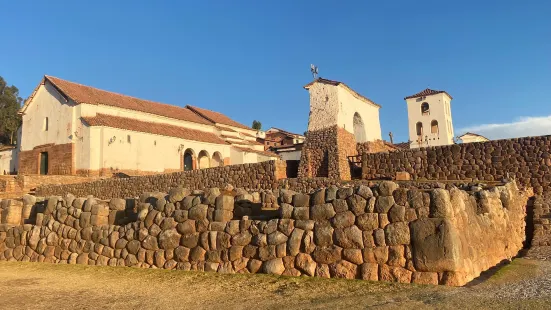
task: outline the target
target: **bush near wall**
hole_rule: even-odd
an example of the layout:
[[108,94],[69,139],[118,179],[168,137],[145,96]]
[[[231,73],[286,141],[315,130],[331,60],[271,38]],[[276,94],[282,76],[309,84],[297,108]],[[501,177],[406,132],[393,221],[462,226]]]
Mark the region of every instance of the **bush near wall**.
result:
[[[2,212],[0,230],[0,260],[119,266],[209,271],[228,273],[266,273],[279,275],[310,276],[435,284],[462,285],[503,260],[516,255],[524,239],[524,212],[527,196],[512,183],[484,190],[480,187],[469,193],[456,188],[424,190],[400,188],[394,182],[383,182],[377,186],[331,187],[307,195],[287,190],[248,192],[241,189],[229,191],[212,188],[203,191],[175,188],[167,193],[146,193],[135,199],[114,198],[107,201],[91,197],[79,198],[69,195],[36,200],[34,196],[24,196],[23,202],[11,200],[0,201]],[[278,210],[274,219],[252,219],[260,207]]]
[[461,144],[397,151],[388,153],[362,154],[362,179],[369,179],[394,178],[397,172],[407,171],[414,179],[445,180],[474,180],[497,181],[507,177],[516,179],[520,185],[533,187],[536,192],[540,193],[551,185],[551,136],[539,136],[513,139]]

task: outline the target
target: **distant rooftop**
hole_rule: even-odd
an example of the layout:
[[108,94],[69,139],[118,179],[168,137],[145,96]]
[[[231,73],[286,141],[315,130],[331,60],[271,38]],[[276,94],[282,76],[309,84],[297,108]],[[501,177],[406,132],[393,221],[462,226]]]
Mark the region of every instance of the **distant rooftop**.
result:
[[404,100],[410,99],[412,98],[423,97],[437,94],[444,93],[450,97],[452,99],[454,98],[445,91],[439,90],[434,90],[427,88],[426,89],[420,92],[410,96],[405,97]]

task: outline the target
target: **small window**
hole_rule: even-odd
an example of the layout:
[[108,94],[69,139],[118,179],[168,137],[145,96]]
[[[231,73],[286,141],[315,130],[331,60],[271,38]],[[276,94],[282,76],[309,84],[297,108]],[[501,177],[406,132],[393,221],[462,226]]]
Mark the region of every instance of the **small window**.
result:
[[129,135],[127,135],[127,142],[130,143],[131,143],[131,136]]
[[439,130],[438,126],[438,122],[435,120],[434,119],[431,123],[431,133],[434,134],[438,134]]
[[49,125],[49,120],[47,116],[44,120],[44,124],[43,129],[44,131],[48,131]]
[[423,126],[421,122],[419,122],[416,124],[416,128],[417,136],[422,136],[423,132]]
[[421,106],[421,111],[422,115],[429,115],[430,113],[430,107],[428,103],[427,102],[423,102]]

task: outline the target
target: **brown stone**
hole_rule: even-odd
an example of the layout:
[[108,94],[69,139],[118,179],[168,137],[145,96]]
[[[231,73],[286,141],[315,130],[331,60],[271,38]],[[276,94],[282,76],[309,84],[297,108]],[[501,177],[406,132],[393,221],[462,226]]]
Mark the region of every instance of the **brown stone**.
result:
[[434,272],[420,272],[414,271],[412,277],[412,283],[418,284],[437,285],[438,285],[438,273]]
[[330,264],[329,267],[330,273],[332,278],[338,278],[355,279],[358,273],[358,266],[352,263],[345,260],[340,260],[340,261]]
[[359,195],[353,194],[355,195],[353,195],[346,199],[348,206],[349,210],[353,212],[355,214],[354,215],[358,216],[365,213],[366,211],[366,199]]
[[310,208],[310,218],[315,221],[323,221],[331,219],[336,213],[332,204],[330,203],[315,205]]
[[332,225],[336,228],[343,228],[353,226],[356,219],[355,215],[350,211],[344,211],[346,212],[337,213],[332,220]]
[[310,255],[303,253],[299,253],[296,257],[295,264],[296,268],[297,268],[303,272],[310,276],[314,276],[317,264],[314,261]]
[[265,273],[270,274],[281,275],[285,270],[285,268],[283,262],[281,258],[277,258],[270,260],[266,261],[263,265],[263,269]]
[[343,257],[344,259],[357,265],[359,265],[363,263],[363,257],[362,250],[358,249],[343,249]]
[[404,268],[385,265],[379,265],[379,280],[382,281],[394,282],[407,283],[411,283],[412,276],[412,272]]
[[395,222],[397,223],[392,223],[386,226],[384,230],[385,232],[385,240],[387,245],[395,245],[410,244],[410,233],[408,224],[404,222]]
[[173,249],[177,247],[179,245],[181,236],[176,230],[177,229],[169,229],[164,231],[159,234],[159,245],[161,249]]
[[360,266],[360,269],[361,279],[366,280],[373,281],[377,281],[379,280],[378,275],[378,265],[374,263],[365,263]]
[[341,247],[346,248],[351,248],[360,249],[364,248],[362,231],[356,226],[353,226],[342,229],[335,229],[335,244]]
[[367,213],[359,215],[356,219],[356,223],[358,227],[362,230],[374,230],[378,228],[379,227],[378,214],[374,213]]
[[316,247],[312,254],[312,256],[316,262],[323,264],[330,264],[335,262],[341,259],[342,252],[342,248],[334,245],[326,247]]

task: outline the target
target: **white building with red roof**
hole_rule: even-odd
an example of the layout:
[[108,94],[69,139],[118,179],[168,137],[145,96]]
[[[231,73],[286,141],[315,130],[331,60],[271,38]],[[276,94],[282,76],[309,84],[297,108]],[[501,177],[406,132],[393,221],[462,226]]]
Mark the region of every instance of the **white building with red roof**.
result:
[[23,118],[19,159],[19,174],[65,174],[95,176],[107,176],[119,173],[131,175],[150,174],[205,168],[233,164],[254,163],[278,158],[276,154],[264,150],[264,145],[256,141],[256,131],[220,113],[192,106],[180,107],[132,97],[91,87],[50,76],[45,76],[20,111]]

